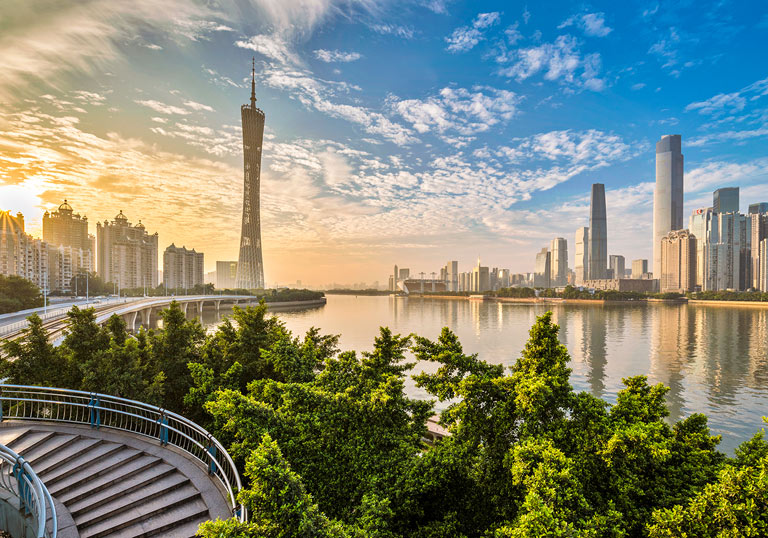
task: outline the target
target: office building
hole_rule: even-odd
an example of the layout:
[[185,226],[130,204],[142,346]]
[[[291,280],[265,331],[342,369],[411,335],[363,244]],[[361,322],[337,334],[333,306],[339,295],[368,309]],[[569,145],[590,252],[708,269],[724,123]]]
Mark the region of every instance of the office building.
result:
[[768,213],[768,202],[762,202],[758,203],[749,204],[748,211],[749,214],[764,213]]
[[559,287],[567,285],[568,269],[568,264],[567,241],[563,238],[559,237],[552,240],[550,248],[551,252],[550,269],[551,269],[550,280],[551,287]]
[[694,290],[696,283],[696,260],[697,256],[696,239],[688,230],[676,230],[668,233],[661,241],[661,262],[660,289],[661,293],[672,292],[683,293]]
[[536,255],[535,270],[533,280],[533,286],[537,288],[551,288],[551,252],[545,247]]
[[661,239],[671,231],[683,229],[684,165],[684,158],[681,152],[681,135],[664,135],[656,145],[656,179],[654,195],[653,246],[653,272],[656,279],[660,273],[661,257],[660,258]]
[[605,190],[603,184],[592,184],[591,197],[589,227],[588,254],[588,266],[587,273],[590,280],[602,279],[606,278],[607,274],[608,257],[607,250],[607,226],[606,211]]
[[575,278],[575,285],[580,286],[583,282],[583,281],[588,279],[588,253],[589,227],[581,227],[576,231],[575,240],[575,262],[574,266]]
[[703,290],[741,290],[739,281],[741,256],[741,234],[743,223],[742,215],[735,213],[714,213],[708,238],[708,242],[704,250],[704,283]]
[[609,277],[616,279],[621,279],[625,278],[625,260],[624,256],[618,255],[609,255]]
[[749,215],[750,219],[750,266],[748,287],[756,289],[760,289],[760,260],[761,254],[760,247],[762,240],[768,238],[768,214],[762,213],[752,213]]
[[598,290],[608,290],[626,292],[633,292],[646,293],[655,291],[655,284],[654,280],[648,279],[597,279],[584,281],[583,287]]
[[410,278],[410,273],[409,268],[400,268],[398,276],[400,280],[405,280]]
[[451,292],[458,291],[459,284],[458,281],[458,261],[449,261],[441,271],[444,280],[446,284],[446,289]]
[[759,263],[757,271],[758,276],[756,289],[763,292],[768,292],[768,238],[766,238],[761,240],[757,249],[758,249]]
[[478,265],[473,268],[471,275],[471,291],[474,293],[480,293],[491,290],[490,279],[490,272],[488,267],[481,266],[480,258],[478,261]]
[[136,288],[155,288],[158,284],[158,233],[149,234],[141,222],[134,226],[129,222],[127,217],[120,211],[113,221],[106,221],[97,223],[97,273],[106,282],[111,282],[121,289]]
[[237,270],[237,261],[216,261],[216,273],[215,287],[218,289],[234,289],[235,287]]
[[190,289],[203,284],[204,280],[204,254],[196,252],[194,249],[189,250],[184,247],[176,247],[173,243],[165,249],[163,257],[163,270],[164,286],[168,289]]
[[705,291],[709,291],[705,283],[705,273],[709,265],[708,263],[707,250],[710,243],[710,237],[714,213],[713,208],[700,208],[694,210],[689,219],[689,224],[688,228],[691,234],[697,238],[696,282],[696,286]]
[[240,246],[235,287],[243,289],[261,289],[265,287],[260,222],[260,177],[265,115],[263,111],[256,107],[255,88],[255,65],[253,65],[250,104],[241,106],[241,114],[243,141],[244,175],[244,191]]
[[637,259],[632,261],[631,279],[636,279],[647,278],[648,272],[648,259]]
[[713,209],[715,213],[737,213],[739,210],[739,187],[730,187],[728,188],[721,188],[714,191],[713,196]]

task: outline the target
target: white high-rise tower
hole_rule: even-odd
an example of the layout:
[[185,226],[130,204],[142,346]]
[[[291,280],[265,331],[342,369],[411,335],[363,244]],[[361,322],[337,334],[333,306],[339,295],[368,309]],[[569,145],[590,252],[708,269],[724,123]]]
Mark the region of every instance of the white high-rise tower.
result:
[[653,278],[660,278],[661,272],[661,239],[671,231],[683,229],[684,158],[681,152],[681,135],[664,135],[656,145],[656,180],[654,196],[653,253]]

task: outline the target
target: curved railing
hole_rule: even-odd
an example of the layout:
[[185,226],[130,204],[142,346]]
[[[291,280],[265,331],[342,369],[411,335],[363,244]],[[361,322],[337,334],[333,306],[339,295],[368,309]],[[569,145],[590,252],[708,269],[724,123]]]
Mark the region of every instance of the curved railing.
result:
[[242,487],[240,476],[233,461],[221,443],[202,427],[180,415],[145,403],[107,395],[67,389],[0,384],[0,419],[17,419],[51,421],[86,424],[96,428],[104,427],[126,431],[158,440],[161,445],[171,445],[179,448],[200,461],[207,467],[209,474],[216,476],[227,491],[234,516],[244,522],[248,517],[244,507],[237,504],[236,494]]
[[[10,493],[19,501],[19,513],[23,519],[19,521],[20,527],[26,527],[27,515],[31,515],[32,533],[36,538],[57,538],[57,519],[54,503],[47,489],[34,472],[29,464],[22,457],[6,446],[0,444],[0,488]],[[51,519],[50,532],[45,528],[49,515]],[[23,530],[22,535],[27,535]]]

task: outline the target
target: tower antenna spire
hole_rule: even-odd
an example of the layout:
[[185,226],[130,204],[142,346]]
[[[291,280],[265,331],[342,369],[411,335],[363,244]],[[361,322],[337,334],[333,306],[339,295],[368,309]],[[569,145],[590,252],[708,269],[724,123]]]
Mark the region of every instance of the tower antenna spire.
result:
[[255,96],[255,57],[253,57],[252,60],[252,75],[251,96],[250,100],[251,102],[251,108],[255,108],[256,97]]

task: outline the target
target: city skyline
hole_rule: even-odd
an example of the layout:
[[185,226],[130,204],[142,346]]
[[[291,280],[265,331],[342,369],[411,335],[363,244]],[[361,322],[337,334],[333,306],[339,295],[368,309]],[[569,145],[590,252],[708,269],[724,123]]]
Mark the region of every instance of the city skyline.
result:
[[[515,272],[530,271],[535,254],[555,236],[573,241],[574,221],[587,222],[590,184],[605,183],[609,221],[627,225],[608,228],[609,253],[650,260],[655,143],[663,134],[682,133],[685,150],[685,219],[695,207],[709,207],[714,188],[740,186],[742,205],[767,199],[765,143],[768,82],[757,45],[768,36],[768,24],[754,18],[750,3],[723,5],[706,14],[687,6],[633,5],[622,9],[599,3],[586,10],[564,3],[557,9],[522,4],[439,2],[341,4],[318,0],[311,15],[299,13],[295,3],[251,2],[237,18],[225,2],[220,13],[193,1],[173,0],[166,11],[142,0],[128,13],[116,2],[94,2],[92,12],[74,5],[41,11],[22,2],[5,2],[0,12],[10,24],[0,48],[7,75],[0,85],[0,207],[25,214],[28,232],[41,237],[42,213],[57,208],[65,198],[94,224],[122,211],[159,234],[161,245],[185,244],[206,253],[206,270],[214,269],[216,260],[236,260],[242,206],[242,149],[236,111],[251,80],[246,75],[252,55],[256,54],[257,90],[271,120],[265,131],[262,230],[268,282],[382,281],[394,258],[411,267],[437,267],[447,259],[492,259]],[[121,21],[112,25],[95,25],[94,20]],[[568,249],[571,268],[576,249]]]

